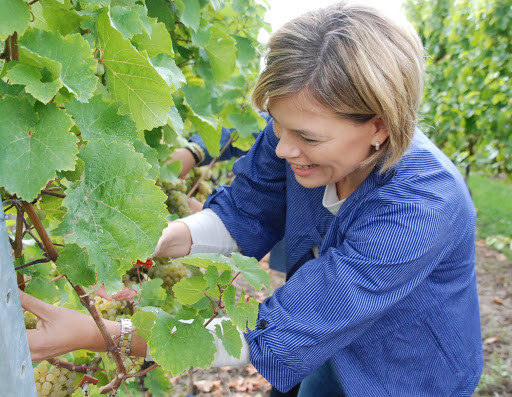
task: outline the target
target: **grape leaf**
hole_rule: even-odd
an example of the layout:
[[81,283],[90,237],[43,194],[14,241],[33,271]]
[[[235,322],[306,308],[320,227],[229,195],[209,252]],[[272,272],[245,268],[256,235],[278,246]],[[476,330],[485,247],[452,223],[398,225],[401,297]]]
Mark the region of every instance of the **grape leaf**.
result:
[[103,7],[108,6],[111,2],[111,0],[80,0],[80,3],[83,7],[88,8],[94,10]]
[[54,303],[59,297],[59,293],[54,283],[52,283],[50,279],[46,277],[32,277],[29,283],[26,288],[26,292],[46,302],[50,303]]
[[148,16],[158,18],[158,21],[164,23],[169,31],[173,31],[175,27],[175,22],[176,14],[172,11],[169,3],[165,0],[146,0],[146,6],[148,10]]
[[150,58],[161,54],[166,54],[170,56],[174,55],[171,38],[164,23],[158,22],[156,18],[150,18],[151,33],[150,34],[145,30],[140,34],[133,37],[133,41],[139,50],[145,50]]
[[224,347],[229,354],[234,357],[239,359],[241,355],[243,344],[239,330],[230,320],[221,321],[221,325],[217,324],[215,328],[216,335],[222,342]]
[[72,283],[86,287],[95,283],[95,271],[94,266],[90,266],[88,262],[89,257],[87,251],[75,244],[67,244],[59,254],[56,264],[58,271],[62,274],[66,274]]
[[200,18],[200,5],[198,0],[176,0],[176,4],[178,8],[182,14],[180,18],[184,25],[196,31],[199,26]]
[[160,166],[158,160],[158,151],[145,143],[139,139],[136,139],[133,143],[134,147],[137,152],[142,154],[146,160],[151,166],[151,168],[147,175],[147,178],[155,180],[159,177],[160,171]]
[[169,395],[170,381],[168,377],[164,371],[161,367],[157,367],[146,374],[144,378],[144,385],[148,390],[151,396],[158,397],[164,397]]
[[233,126],[237,131],[241,137],[247,137],[259,131],[259,127],[257,118],[249,112],[241,113],[232,113],[228,116],[228,120]]
[[[203,326],[202,322],[197,319],[190,324],[180,322],[176,323],[174,319],[163,319],[159,317],[153,329],[149,344],[151,357],[161,365],[163,369],[170,371],[173,377],[187,370],[192,366],[198,368],[208,368],[213,361],[216,350],[213,335]],[[176,326],[175,332],[171,333]]]
[[[262,286],[266,286],[266,288],[270,288],[270,278],[269,274],[260,268],[258,260],[254,258],[245,256],[238,253],[232,253],[231,257],[235,263],[237,267],[242,274],[243,278],[249,282],[257,291],[261,290]],[[237,270],[233,269],[235,271]]]
[[42,14],[47,25],[50,30],[57,31],[61,33],[64,36],[73,32],[80,26],[81,18],[73,8],[71,2],[60,2],[56,0],[44,0],[44,5],[42,8]]
[[16,31],[20,36],[26,29],[30,21],[30,10],[24,0],[0,0],[0,40],[5,40]]
[[97,19],[97,26],[99,45],[102,51],[102,59],[107,71],[109,87],[114,98],[124,103],[121,112],[130,113],[139,129],[150,129],[161,126],[167,122],[167,114],[173,102],[170,89],[146,57],[142,56],[118,31],[112,28],[107,13],[103,12]]
[[113,259],[117,259],[128,265],[140,258],[150,257],[166,223],[167,210],[164,204],[166,197],[153,181],[144,178],[150,167],[141,154],[136,153],[132,145],[115,142],[107,144],[101,140],[94,140],[81,148],[79,156],[86,164],[83,180],[68,188],[63,204],[69,210],[55,233],[64,233],[66,243],[74,242],[87,249],[90,256],[90,262],[96,265],[100,264],[108,267]]
[[238,55],[237,59],[241,66],[247,66],[250,62],[256,60],[256,51],[253,46],[252,41],[246,38],[237,35],[233,35],[236,41],[236,46]]
[[213,96],[211,90],[205,87],[194,85],[186,85],[182,90],[184,93],[186,102],[195,114],[202,117],[209,118],[209,116],[213,122],[213,118],[210,117],[215,113],[212,108],[212,102],[211,100]]
[[62,86],[62,82],[58,79],[48,82],[43,82],[42,80],[43,76],[36,67],[29,65],[18,63],[8,71],[7,76],[10,79],[11,83],[25,85],[25,91],[31,94],[35,98],[44,103],[48,103],[57,93]]
[[185,305],[191,305],[199,301],[204,295],[203,291],[207,288],[207,284],[206,280],[202,277],[198,276],[198,277],[183,278],[177,283],[172,288],[176,298],[179,302]]
[[0,119],[4,121],[0,125],[0,169],[4,170],[0,175],[0,184],[11,192],[28,201],[32,201],[49,180],[54,177],[56,170],[73,170],[77,151],[76,144],[77,140],[75,136],[69,132],[72,122],[69,116],[54,104],[41,105],[34,109],[26,98],[18,98],[6,96],[0,99]]
[[161,279],[152,279],[154,280],[149,280],[143,283],[140,295],[139,306],[161,306],[164,304],[167,297],[167,294],[165,289],[161,287],[163,280]]
[[218,82],[222,82],[230,77],[234,70],[236,65],[236,41],[228,35],[221,29],[218,27],[214,26],[210,28],[211,37],[208,44],[205,48],[209,58],[215,80]]
[[37,29],[29,29],[19,40],[20,46],[33,53],[38,55],[60,63],[62,67],[60,74],[62,82],[70,92],[74,93],[79,101],[84,102],[88,100],[93,94],[98,80],[95,74],[97,62],[93,57],[91,48],[85,39],[79,34],[64,36],[56,32],[49,32]]
[[209,119],[194,114],[190,114],[189,118],[197,131],[200,135],[203,140],[210,155],[214,157],[218,156],[220,152],[220,148],[221,128],[212,123]]
[[132,318],[132,322],[136,329],[136,331],[146,342],[150,340],[152,332],[157,320],[157,313],[160,311],[166,314],[162,309],[153,307],[144,307],[133,314]]
[[107,294],[112,295],[121,290],[124,286],[122,281],[122,277],[132,266],[130,262],[126,261],[121,261],[116,259],[112,259],[109,263],[101,262],[103,263],[96,263],[97,279],[101,281],[104,284]]
[[123,37],[127,39],[131,39],[135,35],[142,34],[143,30],[143,26],[141,21],[139,17],[139,13],[132,7],[120,6],[115,6],[110,8],[110,16],[113,27],[121,33]]
[[202,253],[200,254],[192,254],[176,260],[181,263],[198,267],[205,269],[208,269],[208,267],[213,266],[219,271],[231,270],[233,266],[233,261],[229,258],[225,256],[220,254],[208,253]]
[[87,141],[95,139],[103,138],[107,144],[116,141],[133,141],[137,135],[136,126],[132,119],[127,115],[122,116],[118,114],[118,110],[121,105],[119,102],[106,102],[101,95],[96,95],[90,99],[88,103],[82,103],[73,98],[66,106],[67,111],[73,116],[82,134],[83,139]]
[[234,324],[242,330],[255,328],[258,314],[259,304],[254,298],[249,298],[246,302],[245,293],[243,290],[237,303],[236,300],[236,290],[234,286],[230,285],[223,293],[223,299],[225,303],[225,309]]
[[160,75],[167,83],[171,88],[175,89],[179,89],[182,85],[186,83],[186,79],[181,70],[176,65],[173,58],[166,54],[161,54],[151,58],[151,62]]

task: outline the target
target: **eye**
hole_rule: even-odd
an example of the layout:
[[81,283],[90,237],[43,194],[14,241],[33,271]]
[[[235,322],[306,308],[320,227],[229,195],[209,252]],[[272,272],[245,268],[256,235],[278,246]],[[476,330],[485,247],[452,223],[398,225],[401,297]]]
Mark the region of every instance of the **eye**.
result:
[[318,141],[313,139],[308,138],[302,135],[300,136],[303,141],[307,143],[312,143],[310,144],[318,143]]

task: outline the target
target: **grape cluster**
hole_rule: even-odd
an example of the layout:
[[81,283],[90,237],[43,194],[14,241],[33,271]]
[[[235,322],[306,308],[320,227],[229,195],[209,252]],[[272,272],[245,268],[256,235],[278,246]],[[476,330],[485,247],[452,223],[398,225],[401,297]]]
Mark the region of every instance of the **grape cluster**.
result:
[[168,289],[172,289],[173,285],[180,281],[182,278],[190,276],[188,269],[184,265],[180,263],[156,263],[149,271],[149,278],[161,278],[163,281],[162,287]]
[[98,311],[100,316],[108,320],[116,321],[118,318],[126,316],[131,314],[130,311],[125,302],[114,300],[109,301],[99,296],[94,296],[94,304]]
[[191,214],[191,212],[188,206],[186,194],[187,190],[187,185],[185,181],[181,180],[174,184],[161,181],[157,183],[168,197],[166,201],[167,208],[170,213],[178,215],[179,219],[185,217]]
[[66,397],[71,395],[75,388],[75,380],[77,376],[76,372],[70,371],[66,369],[48,365],[47,361],[43,361],[34,368],[34,374],[36,389],[38,396]]

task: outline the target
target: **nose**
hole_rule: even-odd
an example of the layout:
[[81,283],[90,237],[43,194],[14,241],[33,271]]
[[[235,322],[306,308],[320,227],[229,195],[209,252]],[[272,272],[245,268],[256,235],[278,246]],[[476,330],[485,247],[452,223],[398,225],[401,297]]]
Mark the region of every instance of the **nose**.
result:
[[293,132],[285,131],[281,131],[279,138],[279,141],[276,147],[275,152],[278,157],[284,159],[291,158],[295,158],[299,156],[301,152],[300,148],[297,145],[295,141],[297,138],[293,136]]

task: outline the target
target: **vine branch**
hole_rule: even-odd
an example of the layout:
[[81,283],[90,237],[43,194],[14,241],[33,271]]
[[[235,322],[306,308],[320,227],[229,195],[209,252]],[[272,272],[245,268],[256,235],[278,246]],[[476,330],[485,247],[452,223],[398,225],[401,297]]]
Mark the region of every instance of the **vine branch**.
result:
[[51,358],[47,360],[47,361],[52,365],[64,368],[74,372],[87,373],[88,370],[97,371],[107,371],[104,369],[93,366],[91,366],[77,365],[72,362],[69,362],[65,361],[55,358]]
[[49,257],[53,262],[57,261],[59,255],[56,249],[49,236],[36,213],[34,208],[32,204],[27,202],[23,202],[23,207],[27,213],[38,234],[39,235]]

